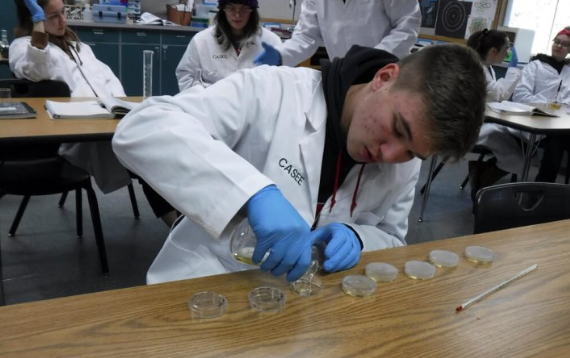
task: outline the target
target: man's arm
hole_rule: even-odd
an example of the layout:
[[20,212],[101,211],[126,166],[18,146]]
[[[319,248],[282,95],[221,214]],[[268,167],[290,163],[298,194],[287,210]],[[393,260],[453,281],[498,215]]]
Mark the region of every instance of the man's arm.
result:
[[247,118],[260,118],[260,108],[256,97],[261,96],[256,89],[244,96],[243,88],[259,89],[251,83],[248,77],[241,71],[215,84],[207,89],[197,86],[176,96],[153,97],[136,108],[121,120],[113,139],[113,148],[119,159],[125,166],[142,177],[155,190],[181,212],[199,224],[215,238],[219,237],[230,220],[255,193],[273,182],[232,150],[240,139],[247,126]]
[[380,43],[374,47],[385,50],[394,54],[400,58],[407,56],[418,37],[421,21],[421,11],[417,0],[383,0],[386,14],[389,19],[392,26],[390,33],[382,39]]
[[276,48],[281,55],[282,64],[288,66],[295,66],[312,56],[323,42],[317,15],[316,10],[315,0],[304,0],[302,4],[300,16],[291,38]]

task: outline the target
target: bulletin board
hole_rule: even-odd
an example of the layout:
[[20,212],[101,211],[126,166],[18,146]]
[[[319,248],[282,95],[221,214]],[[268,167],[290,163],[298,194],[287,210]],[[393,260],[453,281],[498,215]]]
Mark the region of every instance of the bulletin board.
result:
[[506,5],[507,0],[418,0],[421,12],[421,17],[420,38],[446,42],[465,43],[471,34],[484,28],[493,29],[497,27],[499,16],[503,7],[503,1]]

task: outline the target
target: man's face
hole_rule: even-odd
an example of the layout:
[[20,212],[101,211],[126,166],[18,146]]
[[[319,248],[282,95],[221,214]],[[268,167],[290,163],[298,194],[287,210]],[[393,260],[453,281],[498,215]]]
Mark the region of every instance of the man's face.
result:
[[425,160],[431,153],[431,144],[426,138],[425,106],[419,96],[404,90],[394,90],[393,86],[399,73],[399,66],[394,64],[385,67],[378,72],[361,98],[355,104],[355,108],[349,125],[347,139],[347,149],[350,156],[358,162],[373,163],[399,163],[409,161],[415,156]]

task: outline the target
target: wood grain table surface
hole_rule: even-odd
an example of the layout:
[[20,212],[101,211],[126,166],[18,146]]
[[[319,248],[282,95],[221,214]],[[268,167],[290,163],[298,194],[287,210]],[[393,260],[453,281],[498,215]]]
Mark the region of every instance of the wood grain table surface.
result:
[[[57,98],[12,98],[8,101],[22,101],[27,103],[37,111],[37,117],[32,119],[0,119],[0,145],[22,144],[52,142],[73,142],[103,140],[111,140],[119,121],[118,119],[88,119],[84,118],[72,119],[50,119],[44,107],[46,99],[63,102],[94,100],[96,98],[85,98],[75,97],[73,98],[63,97]],[[141,102],[143,97],[124,97],[125,100],[136,102]]]
[[[324,288],[318,296],[301,297],[290,292],[284,278],[276,278],[257,269],[249,271],[15,305],[0,308],[0,357],[326,357],[567,357],[570,353],[570,221],[558,222],[364,253],[360,263],[350,271],[320,275]],[[341,290],[341,281],[347,274],[362,274],[367,263],[377,261],[389,263],[401,270],[394,282],[379,284],[377,294],[366,298],[348,296]],[[412,280],[401,273],[407,260],[426,260],[432,249],[446,249],[462,255],[457,268],[438,268],[435,279],[423,281]],[[194,293],[212,291],[225,295],[229,303],[226,314],[216,319],[193,319],[186,302]],[[286,292],[286,303],[282,312],[260,313],[250,308],[247,297],[250,290],[261,286],[275,286]],[[463,311],[455,312],[456,307],[533,264],[538,264],[538,269]],[[464,249],[471,245],[485,246],[495,252],[494,262],[486,265],[476,264],[463,258]]]

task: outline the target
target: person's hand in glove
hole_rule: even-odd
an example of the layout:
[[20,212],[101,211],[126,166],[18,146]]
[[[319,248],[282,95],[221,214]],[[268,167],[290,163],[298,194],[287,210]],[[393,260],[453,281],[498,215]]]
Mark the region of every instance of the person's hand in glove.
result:
[[32,16],[32,21],[35,23],[41,21],[45,21],[45,14],[42,8],[38,5],[37,0],[24,0],[24,2],[26,6],[29,10]]
[[[246,208],[249,222],[257,238],[257,242],[252,259],[254,263],[259,263],[269,250],[270,254],[261,265],[261,270],[268,271],[277,276],[287,273],[287,280],[294,281],[300,277],[306,270],[310,262],[310,227],[291,204],[287,201],[278,188],[274,185],[270,185],[257,192],[246,204]],[[307,250],[307,246],[309,251],[309,259],[303,267],[304,262],[297,264],[302,253]]]
[[328,272],[335,272],[349,269],[356,265],[359,261],[362,248],[360,241],[354,231],[344,224],[338,223],[332,223],[314,230],[310,236],[313,243],[321,241],[327,244],[324,252],[325,256],[325,260],[323,265],[324,270]]
[[262,41],[262,45],[264,49],[254,60],[254,63],[259,66],[264,64],[273,66],[277,65],[281,65],[282,61],[280,53],[272,46]]
[[518,59],[517,52],[515,47],[511,47],[512,55],[511,59],[509,63],[509,67],[517,67],[518,63]]

